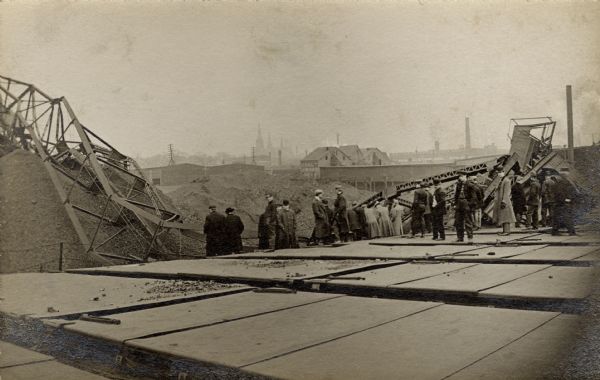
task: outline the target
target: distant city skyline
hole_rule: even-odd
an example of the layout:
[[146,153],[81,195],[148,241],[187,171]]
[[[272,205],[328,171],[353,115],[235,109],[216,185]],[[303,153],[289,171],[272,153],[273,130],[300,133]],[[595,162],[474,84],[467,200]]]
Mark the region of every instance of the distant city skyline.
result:
[[324,3],[228,2],[6,2],[0,3],[0,65],[3,75],[34,84],[50,95],[67,97],[82,123],[128,155],[150,156],[164,151],[170,142],[183,153],[247,152],[250,156],[257,124],[270,133],[275,145],[283,138],[301,153],[318,146],[335,145],[338,132],[342,144],[355,144],[395,152],[431,149],[437,139],[443,148],[458,147],[463,143],[464,116],[470,116],[472,146],[495,145],[507,148],[509,118],[551,115],[557,122],[555,146],[566,144],[565,85],[573,85],[574,97],[575,145],[590,144],[593,137],[600,140],[600,23],[600,2],[457,3],[453,2]]

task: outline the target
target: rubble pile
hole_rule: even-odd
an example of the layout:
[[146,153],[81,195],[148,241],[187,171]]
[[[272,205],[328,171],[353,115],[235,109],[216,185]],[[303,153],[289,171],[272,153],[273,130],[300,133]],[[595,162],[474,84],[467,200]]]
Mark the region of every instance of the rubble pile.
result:
[[[234,207],[241,218],[245,226],[243,237],[254,239],[257,235],[257,227],[260,214],[264,212],[266,204],[265,194],[272,193],[275,198],[275,202],[281,203],[282,199],[288,199],[292,208],[297,212],[297,236],[310,237],[314,223],[312,211],[312,203],[315,189],[322,189],[332,208],[336,196],[335,189],[336,183],[322,183],[302,177],[284,176],[273,176],[266,173],[261,175],[249,174],[238,175],[213,175],[199,179],[194,183],[187,184],[168,194],[176,205],[186,217],[189,222],[203,222],[208,210],[208,205],[216,205],[219,212],[223,213],[226,207]],[[359,190],[347,184],[343,184],[344,194],[349,204],[354,200],[360,201],[372,195],[369,191]]]
[[63,268],[94,266],[102,264],[89,255],[85,254],[86,249],[82,246],[48,173],[39,157],[27,151],[18,149],[0,157],[0,273],[19,272],[31,272],[43,270],[59,270],[60,243],[63,242]]

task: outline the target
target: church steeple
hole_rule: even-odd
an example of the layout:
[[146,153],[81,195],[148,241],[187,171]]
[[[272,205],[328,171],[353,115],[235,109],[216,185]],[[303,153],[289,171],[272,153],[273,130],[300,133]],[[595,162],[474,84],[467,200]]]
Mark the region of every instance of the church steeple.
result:
[[273,152],[273,147],[271,138],[271,134],[269,131],[268,136],[268,144],[267,148],[268,152]]

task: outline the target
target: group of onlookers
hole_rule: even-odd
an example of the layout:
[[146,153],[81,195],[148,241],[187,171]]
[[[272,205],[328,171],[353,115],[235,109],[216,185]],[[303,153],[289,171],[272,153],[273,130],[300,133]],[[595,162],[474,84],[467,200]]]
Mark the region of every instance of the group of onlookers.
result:
[[384,199],[370,201],[369,203],[359,205],[355,200],[349,208],[341,186],[336,186],[336,198],[333,205],[333,209],[329,207],[327,199],[323,199],[323,191],[319,189],[315,190],[315,196],[313,200],[312,207],[315,222],[315,226],[311,240],[311,244],[328,244],[338,240],[344,242],[351,240],[371,239],[381,237],[403,235],[403,208],[396,199],[391,202]]
[[[577,197],[577,189],[568,181],[568,171],[563,171],[561,176],[542,176],[540,181],[535,173],[531,173],[526,192],[523,177],[499,170],[492,172],[486,185],[496,177],[500,178],[494,197],[493,221],[504,229],[499,235],[508,235],[511,231],[510,227],[513,222],[517,228],[522,223],[535,230],[541,225],[552,226],[552,234],[558,234],[559,228],[565,227],[570,234],[575,234],[573,204]],[[330,244],[334,242],[404,235],[404,223],[407,219],[408,213],[397,199],[388,200],[384,199],[375,200],[359,205],[355,200],[349,208],[341,186],[336,186],[336,197],[331,208],[327,199],[323,199],[323,191],[317,188],[312,204],[315,223],[309,244]],[[445,240],[444,216],[447,212],[447,194],[439,179],[435,179],[431,182],[423,181],[415,187],[411,210],[410,237],[424,237],[425,232],[433,234],[433,240]],[[466,233],[469,243],[473,238],[473,231],[481,228],[484,203],[485,186],[478,182],[477,176],[467,177],[467,172],[460,172],[453,196],[454,224],[458,242],[462,242]],[[296,226],[296,212],[290,208],[290,202],[284,199],[281,204],[276,204],[272,195],[268,193],[266,210],[259,218],[258,228],[259,250],[297,248]],[[218,213],[215,206],[210,206],[204,225],[204,232],[207,238],[207,256],[213,256],[241,252],[243,248],[241,236],[244,226],[239,216],[235,215],[233,207],[227,208],[224,215]]]
[[[433,234],[432,240],[445,240],[444,216],[447,212],[446,200],[447,194],[439,179],[435,179],[431,182],[424,181],[416,185],[413,198],[412,207],[411,234],[412,239],[417,236],[424,237],[426,232]],[[457,242],[463,242],[465,233],[470,241],[473,237],[473,231],[481,228],[482,210],[484,198],[484,187],[478,183],[476,176],[467,177],[466,172],[459,172],[459,177],[455,187],[454,200],[454,225],[457,232]]]
[[[552,235],[558,234],[560,228],[565,227],[571,235],[575,235],[574,222],[574,204],[578,198],[577,189],[569,180],[569,169],[563,169],[560,175],[550,175],[538,177],[537,173],[530,173],[528,181],[523,181],[523,177],[519,174],[513,175],[500,171],[498,175],[501,179],[500,183],[496,192],[494,208],[494,222],[503,227],[502,235],[510,235],[510,226],[513,222],[518,228],[523,222],[525,227],[537,230],[540,225],[548,227],[552,225]],[[528,192],[525,191],[525,183],[528,183]]]

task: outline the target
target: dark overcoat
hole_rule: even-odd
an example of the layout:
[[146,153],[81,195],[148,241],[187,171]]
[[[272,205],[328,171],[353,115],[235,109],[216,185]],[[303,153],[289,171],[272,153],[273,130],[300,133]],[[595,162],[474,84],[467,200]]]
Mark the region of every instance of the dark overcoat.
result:
[[330,231],[329,216],[326,210],[328,207],[324,205],[320,199],[316,198],[313,200],[312,207],[313,213],[315,220],[315,228],[314,233],[316,238],[320,239],[324,238],[328,238],[330,235]]

